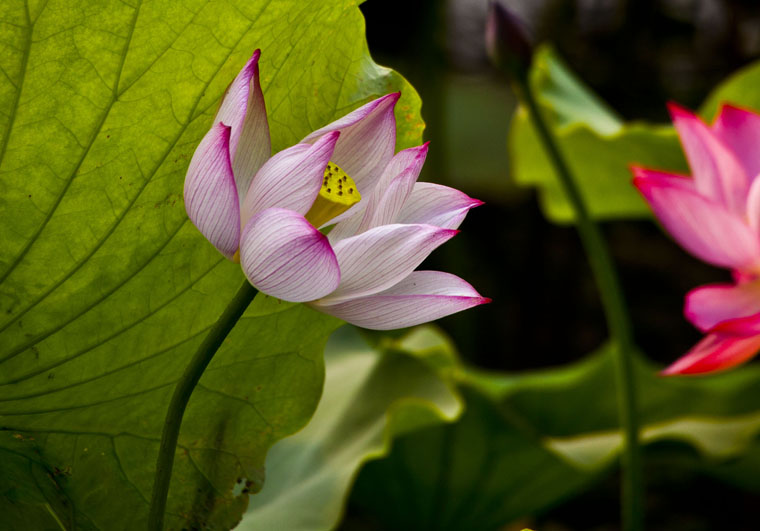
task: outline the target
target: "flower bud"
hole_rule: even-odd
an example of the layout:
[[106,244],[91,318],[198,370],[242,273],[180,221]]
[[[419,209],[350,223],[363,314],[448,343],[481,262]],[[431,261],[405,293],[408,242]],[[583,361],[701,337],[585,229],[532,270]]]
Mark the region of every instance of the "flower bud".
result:
[[525,78],[530,67],[533,49],[529,33],[523,21],[499,1],[492,1],[490,4],[485,33],[486,50],[494,65],[507,70],[509,74],[521,78]]

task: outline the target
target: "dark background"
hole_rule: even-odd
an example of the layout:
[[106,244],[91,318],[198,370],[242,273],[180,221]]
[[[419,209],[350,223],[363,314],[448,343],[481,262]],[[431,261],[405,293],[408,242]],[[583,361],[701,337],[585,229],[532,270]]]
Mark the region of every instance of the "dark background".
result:
[[[451,185],[487,203],[469,214],[458,237],[435,252],[423,267],[451,271],[470,281],[483,295],[493,298],[493,303],[438,321],[454,339],[463,357],[476,365],[495,369],[520,370],[563,364],[583,356],[604,342],[606,331],[596,289],[575,230],[545,221],[533,190],[516,188],[510,180],[506,136],[515,102],[508,83],[488,65],[482,40],[487,0],[377,0],[361,4],[367,21],[367,38],[375,60],[401,72],[420,92],[430,151],[420,179]],[[672,100],[696,109],[713,87],[731,73],[760,56],[760,2],[704,0],[504,0],[525,18],[536,42],[551,41],[570,66],[597,93],[627,119],[667,122],[666,102]],[[701,337],[682,317],[683,295],[699,284],[731,280],[728,272],[705,265],[680,249],[652,221],[628,221],[603,224],[621,275],[634,324],[637,343],[650,358],[665,365],[675,360]]]
[[[575,230],[551,224],[542,217],[534,190],[516,188],[510,180],[506,136],[515,102],[507,81],[488,66],[483,46],[486,0],[370,0],[361,6],[367,20],[367,38],[375,60],[402,73],[419,91],[431,147],[421,179],[451,185],[487,203],[469,213],[459,236],[435,252],[422,267],[450,271],[470,281],[483,295],[494,298],[492,303],[437,322],[451,335],[465,362],[492,369],[518,371],[561,365],[580,358],[597,348],[607,336],[597,292]],[[668,122],[665,102],[672,100],[696,109],[714,86],[732,72],[760,56],[760,2],[704,0],[504,0],[526,20],[536,42],[551,41],[570,66],[597,93],[627,119]],[[637,343],[649,358],[664,365],[676,360],[701,337],[681,315],[685,292],[701,284],[730,280],[728,272],[705,265],[684,252],[650,220],[604,223],[604,230],[620,272],[631,314]],[[666,466],[650,458],[646,470],[648,529],[669,530],[758,529],[755,514],[760,496],[739,491],[694,472]],[[618,529],[618,477],[611,477],[590,492],[565,503],[535,521],[516,525],[532,525],[535,530]],[[344,529],[375,529],[371,518],[350,509]]]

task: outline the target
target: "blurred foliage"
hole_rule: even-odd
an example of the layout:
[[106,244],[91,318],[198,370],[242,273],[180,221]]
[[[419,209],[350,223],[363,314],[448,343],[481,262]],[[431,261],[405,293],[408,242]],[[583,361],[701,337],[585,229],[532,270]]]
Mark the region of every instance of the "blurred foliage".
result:
[[[650,217],[650,210],[631,183],[630,164],[685,174],[689,171],[674,128],[669,125],[658,126],[641,123],[624,123],[570,71],[551,46],[543,46],[537,50],[529,81],[574,175],[591,214],[600,219]],[[525,108],[521,106],[513,118],[508,142],[513,177],[519,184],[538,187],[545,215],[554,222],[572,221],[572,209],[565,200],[554,171],[539,142]],[[754,109],[760,109],[760,99],[756,88],[760,79],[760,64],[756,63],[745,68],[720,84],[707,99],[700,111],[707,120],[711,119],[721,102],[729,102]]]
[[[625,124],[567,68],[551,47],[543,46],[537,50],[530,74],[530,83],[571,169],[590,213],[597,218],[624,218],[650,216],[650,210],[631,183],[632,177],[628,166],[633,164],[685,173],[688,169],[674,129],[669,126],[652,126],[641,123]],[[565,199],[554,170],[539,142],[526,110],[521,106],[513,118],[508,142],[512,165],[512,176],[518,184],[539,187],[544,214],[555,222],[566,222],[572,219],[572,209]]]
[[[424,429],[397,440],[389,457],[369,463],[361,472],[353,494],[354,514],[385,529],[495,529],[520,518],[539,515],[568,497],[579,494],[610,473],[620,447],[612,354],[607,346],[583,361],[557,369],[512,375],[462,368],[455,378],[468,406],[463,416],[453,423]],[[652,365],[638,359],[636,368],[644,442],[648,444],[669,442],[669,459],[760,492],[757,456],[760,445],[760,395],[753,391],[760,385],[760,366],[707,378],[660,378]]]
[[324,392],[316,412],[306,428],[274,445],[267,455],[267,481],[262,491],[251,498],[249,508],[237,530],[262,530],[285,529],[292,531],[321,530],[335,527],[342,516],[345,500],[357,472],[366,461],[387,455],[394,439],[406,433],[456,419],[463,409],[463,403],[450,381],[450,375],[457,365],[453,350],[445,337],[430,327],[419,327],[396,340],[384,338],[373,349],[359,334],[356,328],[347,326],[333,334],[325,350],[326,375]]

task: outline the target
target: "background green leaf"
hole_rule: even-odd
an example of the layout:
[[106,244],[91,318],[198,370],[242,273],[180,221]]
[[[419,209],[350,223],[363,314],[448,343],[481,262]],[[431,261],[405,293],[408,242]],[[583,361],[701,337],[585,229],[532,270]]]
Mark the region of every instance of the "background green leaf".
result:
[[[553,129],[562,152],[575,176],[581,193],[591,214],[597,218],[610,219],[651,216],[650,211],[631,182],[632,176],[628,166],[634,164],[678,172],[689,172],[673,127],[640,123],[624,123],[570,71],[551,47],[543,46],[537,50],[530,75],[530,82],[547,119]],[[553,168],[546,157],[525,109],[522,105],[514,115],[508,139],[508,147],[511,157],[511,173],[517,184],[538,187],[542,207],[546,216],[553,221],[565,223],[573,219],[572,209],[566,202]]]
[[333,528],[339,521],[353,479],[365,462],[386,455],[394,438],[423,427],[452,421],[460,414],[463,405],[450,383],[450,375],[456,363],[454,352],[446,339],[429,327],[417,328],[399,340],[384,340],[376,349],[370,348],[353,327],[346,327],[332,336],[325,351],[326,374],[324,395],[310,423],[300,432],[277,443],[268,453],[266,464],[269,478],[263,490],[251,499],[251,505],[237,530],[321,530]]
[[760,61],[751,64],[741,69],[725,80],[712,91],[700,108],[700,113],[703,118],[711,121],[716,114],[721,103],[728,102],[740,105],[755,110],[760,110],[760,93],[757,89],[760,79]]
[[[137,529],[144,527],[161,425],[172,387],[190,356],[243,279],[238,266],[222,259],[186,219],[181,193],[185,170],[197,143],[209,127],[223,91],[256,47],[262,48],[261,73],[275,151],[288,146],[312,130],[379,95],[401,88],[403,95],[397,107],[399,148],[419,143],[423,127],[417,94],[400,76],[372,62],[365,42],[363,18],[354,1],[219,1],[88,2],[8,0],[0,5],[0,386],[0,513],[11,528],[37,520],[79,529]],[[252,490],[260,488],[265,451],[273,442],[303,426],[317,405],[323,378],[322,346],[338,321],[304,308],[259,297],[218,353],[190,403],[181,435],[170,497],[167,528],[230,527],[238,520],[248,500],[232,489],[238,480]]]
[[[631,164],[681,173],[690,173],[674,128],[669,125],[657,125],[635,122],[623,123],[618,116],[572,73],[551,46],[544,45],[537,50],[530,75],[530,82],[547,119],[553,128],[563,154],[574,173],[581,192],[592,215],[600,219],[651,217],[651,212],[632,185]],[[553,221],[563,223],[571,221],[574,215],[562,192],[553,169],[545,155],[524,107],[520,106],[515,113],[508,138],[508,148],[511,154],[512,174],[518,184],[538,187],[544,214]],[[760,82],[760,61],[740,70],[720,84],[708,97],[699,111],[704,119],[712,121],[721,102],[729,102],[752,109],[760,109],[757,87]]]
[[[516,375],[463,369],[458,376],[467,409],[458,421],[409,434],[396,441],[389,457],[367,464],[358,478],[352,501],[361,510],[390,528],[439,529],[496,529],[518,518],[536,515],[585,489],[611,471],[620,447],[614,379],[614,359],[608,347],[589,357],[566,367]],[[760,385],[760,366],[706,378],[660,378],[652,365],[637,358],[636,379],[639,392],[644,442],[677,442],[669,447],[669,463],[677,462],[760,492],[759,472],[760,397],[751,391]]]

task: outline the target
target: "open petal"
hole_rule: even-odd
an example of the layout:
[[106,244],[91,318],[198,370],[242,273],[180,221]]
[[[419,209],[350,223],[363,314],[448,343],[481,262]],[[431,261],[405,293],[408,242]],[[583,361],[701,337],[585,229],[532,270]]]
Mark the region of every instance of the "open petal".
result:
[[336,257],[325,236],[317,230],[301,215],[293,211],[277,208],[271,208],[258,213],[250,219],[243,231],[240,248],[241,267],[252,285],[264,293],[290,302],[304,302],[320,298],[333,291],[340,283],[340,271]]
[[410,196],[405,203],[397,218],[397,223],[419,223],[428,224],[450,229],[457,229],[470,209],[482,205],[483,202],[470,197],[456,189],[432,183],[422,182],[417,182]]
[[412,326],[434,320],[491,301],[481,296],[469,283],[454,275],[436,271],[414,271],[398,284],[377,294],[326,306],[320,301],[311,304],[315,309],[335,316],[355,325],[370,329],[387,330]]
[[333,152],[339,133],[333,132],[325,135],[313,144],[297,144],[278,153],[269,159],[261,168],[254,178],[243,202],[242,215],[243,225],[255,214],[269,208],[275,207],[288,209],[305,215],[313,203],[320,189],[326,166]]
[[747,199],[746,216],[749,224],[756,233],[760,234],[760,179],[755,178],[750,187]]
[[741,217],[729,211],[723,205],[705,197],[695,190],[691,180],[681,177],[658,174],[634,167],[634,183],[649,203],[658,219],[679,244],[700,259],[717,266],[739,269],[751,269],[760,265],[760,244],[757,235]]
[[227,90],[215,118],[215,123],[221,122],[231,127],[230,150],[233,171],[236,179],[240,199],[242,199],[254,175],[271,154],[271,148],[269,131],[264,100],[260,85],[258,63],[261,51],[257,49]]
[[728,104],[723,104],[712,128],[713,132],[731,149],[744,169],[746,174],[750,179],[754,179],[760,172],[760,129],[760,116],[756,113]]
[[722,141],[701,119],[686,109],[674,104],[669,104],[669,109],[689,163],[699,192],[723,204],[732,211],[743,215],[746,195],[749,184],[749,178],[733,152]]
[[685,355],[663,371],[662,375],[679,375],[707,373],[725,370],[743,363],[755,356],[760,348],[760,335],[748,336],[734,336],[717,333],[711,333],[704,338]]
[[737,284],[718,284],[703,286],[690,291],[686,297],[684,312],[686,318],[702,331],[708,331],[720,323],[729,320],[753,315],[760,312],[760,281]]
[[229,156],[230,127],[220,123],[212,128],[201,141],[189,165],[184,185],[184,200],[188,216],[199,230],[222,254],[231,259],[237,250],[240,237],[240,220],[238,196]]
[[346,172],[354,181],[362,194],[367,193],[373,189],[384,168],[392,158],[395,149],[396,131],[394,107],[401,93],[392,93],[372,101],[305,137],[302,142],[312,143],[327,132],[340,131],[341,136],[336,146],[332,160]]
[[396,284],[406,277],[437,247],[454,236],[458,232],[428,225],[384,225],[355,236],[341,240],[333,246],[341,271],[341,285],[322,302],[329,305],[346,299],[375,294]]

